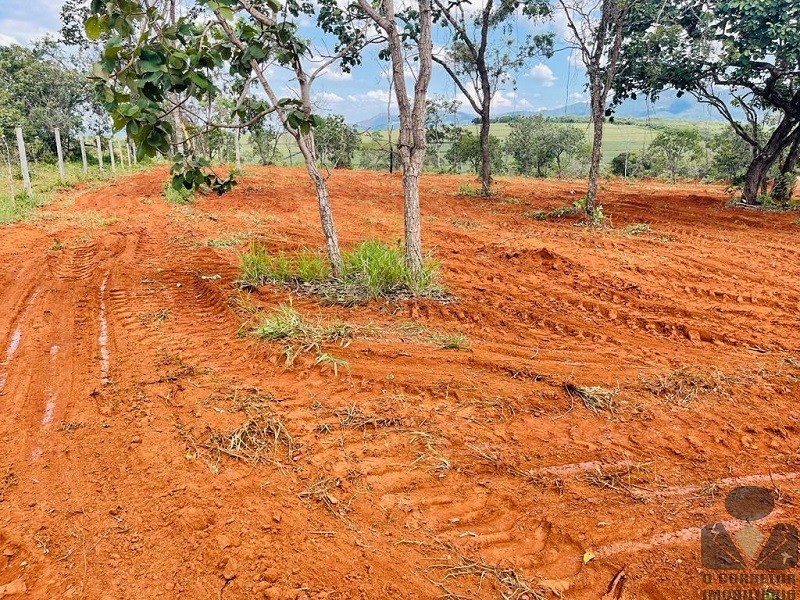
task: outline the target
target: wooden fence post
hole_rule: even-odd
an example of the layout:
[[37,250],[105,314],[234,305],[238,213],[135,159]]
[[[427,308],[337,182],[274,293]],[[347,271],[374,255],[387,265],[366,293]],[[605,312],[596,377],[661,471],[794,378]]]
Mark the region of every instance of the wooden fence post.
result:
[[237,170],[241,170],[241,164],[240,141],[240,129],[237,128],[235,132],[234,142],[235,154],[235,163]]
[[85,145],[85,139],[83,135],[80,135],[79,138],[83,170],[84,173],[88,173],[88,166]]
[[116,171],[116,167],[115,160],[113,144],[113,136],[111,136],[108,142],[108,146],[110,154],[110,159],[111,169],[114,173]]
[[128,168],[131,169],[132,167],[131,151],[130,144],[130,143],[127,139],[125,144],[127,160]]
[[96,138],[96,142],[98,158],[99,166],[100,171],[103,171],[104,167],[103,166],[103,154],[101,140],[99,134]]
[[60,177],[62,183],[66,183],[62,146],[60,132],[59,128],[55,128],[54,130],[57,153],[59,173]]
[[25,145],[23,135],[22,127],[16,127],[15,129],[19,154],[20,163],[23,179],[25,189],[28,195],[32,195],[32,188],[26,153]]

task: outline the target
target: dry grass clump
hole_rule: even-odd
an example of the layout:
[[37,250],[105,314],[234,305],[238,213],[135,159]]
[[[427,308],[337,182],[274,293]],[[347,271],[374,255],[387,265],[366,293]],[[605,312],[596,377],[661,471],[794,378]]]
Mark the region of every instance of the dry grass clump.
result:
[[417,450],[417,455],[410,465],[410,469],[427,469],[440,478],[443,478],[452,467],[452,463],[444,454],[441,448],[441,441],[428,432],[419,430],[408,432],[410,436],[409,444],[413,446],[422,446],[422,450]]
[[531,600],[544,600],[543,590],[531,581],[516,572],[513,568],[487,564],[480,557],[476,558],[468,557],[451,544],[447,543],[439,543],[438,546],[449,554],[448,561],[432,565],[430,569],[443,571],[443,579],[439,582],[432,582],[439,586],[450,598],[457,598],[461,597],[449,591],[445,585],[448,580],[469,576],[476,576],[481,585],[486,578],[492,578],[500,585],[502,597],[506,600],[520,600],[524,598]]
[[722,396],[728,396],[729,379],[718,370],[714,369],[706,373],[699,372],[685,367],[681,367],[666,374],[657,376],[653,379],[643,379],[644,387],[651,393],[662,398],[669,403],[685,408],[699,398],[711,394],[716,394]]
[[554,473],[550,473],[544,470],[538,472],[533,470],[524,470],[512,465],[508,470],[511,475],[522,479],[528,483],[543,489],[555,489],[562,493],[565,486],[563,479]]
[[320,322],[314,322],[304,319],[291,305],[281,304],[276,311],[261,318],[250,330],[253,335],[259,339],[267,341],[278,341],[283,343],[283,354],[286,366],[291,368],[296,358],[302,353],[313,351],[317,354],[315,365],[330,366],[337,375],[340,367],[348,368],[346,362],[322,351],[322,344],[338,342],[342,346],[346,347],[358,332],[363,332],[366,328],[353,326],[347,323],[339,322],[325,325]]
[[570,396],[579,398],[588,409],[598,414],[602,411],[605,411],[613,414],[616,409],[616,391],[597,386],[579,386],[566,381],[563,385],[565,390]]
[[335,489],[341,487],[341,480],[338,478],[326,477],[320,477],[314,481],[304,490],[297,495],[302,501],[311,501],[320,504],[332,514],[337,517],[344,519],[350,508],[351,498],[348,502],[344,503],[334,494]]
[[643,500],[644,496],[641,492],[654,492],[647,486],[652,486],[655,477],[650,462],[624,462],[614,465],[598,465],[595,469],[577,477],[578,480],[599,488],[609,489],[626,494],[637,500]]
[[332,412],[337,417],[342,428],[365,429],[370,426],[376,429],[386,427],[393,427],[402,424],[402,419],[397,416],[378,416],[365,413],[359,406],[353,404],[340,408],[336,409]]
[[278,418],[262,411],[248,417],[246,421],[236,429],[223,432],[212,430],[207,442],[201,445],[210,452],[213,458],[217,459],[221,455],[225,455],[254,463],[265,462],[272,462],[279,465],[283,460],[290,461],[295,449],[295,442],[283,423]]

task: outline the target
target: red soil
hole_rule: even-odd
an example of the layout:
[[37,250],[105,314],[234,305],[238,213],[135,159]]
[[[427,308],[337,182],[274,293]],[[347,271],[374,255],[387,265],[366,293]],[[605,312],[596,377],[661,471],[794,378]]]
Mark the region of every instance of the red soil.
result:
[[[425,177],[423,184],[424,241],[441,261],[442,279],[458,301],[375,302],[354,308],[331,307],[268,285],[252,295],[265,312],[288,300],[306,318],[374,325],[349,345],[329,344],[325,351],[348,362],[350,371],[314,365],[314,354],[300,354],[293,369],[284,368],[279,346],[236,336],[246,316],[231,304],[239,269],[235,252],[206,242],[237,236],[242,250],[251,234],[263,234],[271,250],[321,245],[312,189],[299,169],[254,169],[229,196],[201,198],[193,208],[172,207],[160,195],[165,171],[135,175],[104,188],[66,193],[43,219],[0,229],[0,494],[0,594],[42,598],[343,598],[524,597],[507,568],[550,597],[559,592],[566,598],[697,598],[702,585],[698,527],[726,517],[723,495],[739,481],[761,483],[782,493],[771,521],[794,519],[798,505],[798,399],[800,395],[800,254],[795,216],[726,209],[721,187],[608,182],[601,197],[615,228],[598,232],[573,226],[574,219],[538,222],[522,213],[566,204],[580,194],[580,183],[503,179],[500,197],[487,201],[455,195],[465,177]],[[389,174],[336,171],[330,181],[335,213],[344,247],[370,236],[395,241],[402,233],[400,179]],[[283,423],[295,444],[290,457],[283,445],[258,464],[209,453],[202,445],[213,432],[234,429],[248,418],[239,406],[251,387],[274,396],[265,410]],[[698,387],[697,397],[683,406],[652,390],[654,381],[683,367]],[[615,410],[590,410],[565,391],[564,383],[617,389]],[[441,350],[427,333],[466,333],[470,350]],[[643,221],[653,231],[626,237],[623,226]]]

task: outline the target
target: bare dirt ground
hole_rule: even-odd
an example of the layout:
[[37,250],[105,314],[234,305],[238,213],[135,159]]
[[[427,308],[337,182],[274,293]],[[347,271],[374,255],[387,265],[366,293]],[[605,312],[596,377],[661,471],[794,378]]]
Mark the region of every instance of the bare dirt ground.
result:
[[[799,504],[798,400],[800,396],[800,252],[796,216],[726,209],[721,187],[609,182],[601,196],[615,228],[596,232],[572,225],[574,220],[537,221],[523,214],[568,203],[581,193],[579,183],[507,179],[489,202],[455,194],[467,177],[425,177],[423,184],[424,241],[440,260],[443,282],[458,300],[383,302],[337,308],[269,285],[247,297],[235,288],[240,250],[257,234],[271,250],[321,245],[313,193],[302,170],[251,168],[233,193],[185,207],[170,206],[161,195],[166,170],[135,175],[104,188],[66,193],[39,220],[0,229],[0,587],[0,594],[40,598],[411,598],[460,597],[671,598],[700,597],[699,527],[727,518],[722,501],[727,490],[744,481],[777,488],[781,496],[771,520],[793,520]],[[399,177],[386,174],[336,171],[331,180],[335,215],[345,246],[370,236],[398,240],[403,228]],[[267,313],[289,299],[305,318],[364,326],[349,345],[331,344],[323,350],[349,364],[337,371],[304,353],[287,370],[278,345],[236,335],[257,306]],[[253,418],[276,437],[256,463],[219,452],[220,436]],[[614,402],[590,408],[564,384],[611,388]],[[462,331],[470,349],[440,349],[436,336]],[[625,225],[648,223],[651,229],[632,236]]]

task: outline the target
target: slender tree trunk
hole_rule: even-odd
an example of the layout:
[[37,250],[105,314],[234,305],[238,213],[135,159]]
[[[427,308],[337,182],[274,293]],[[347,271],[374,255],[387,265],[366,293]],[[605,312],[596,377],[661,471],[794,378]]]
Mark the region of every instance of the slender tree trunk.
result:
[[600,91],[592,89],[592,112],[593,134],[588,182],[588,187],[586,197],[585,212],[590,219],[593,219],[595,215],[596,201],[602,155],[602,145],[604,121],[604,109],[603,102]]
[[319,215],[326,247],[326,252],[331,268],[333,277],[341,276],[342,261],[337,232],[334,224],[326,178],[320,172],[316,163],[316,154],[313,133],[304,134],[296,130],[294,134],[299,149],[303,157],[307,173],[314,184],[317,198]]
[[484,99],[484,111],[481,117],[480,139],[481,157],[481,169],[480,173],[481,181],[481,191],[482,195],[486,196],[490,195],[491,177],[490,127],[490,112],[489,104],[491,98]]

